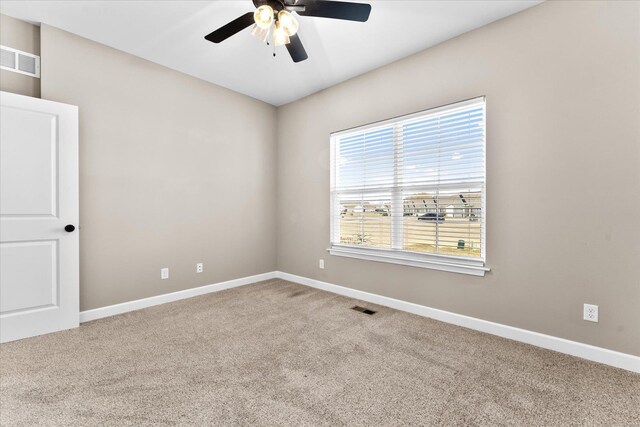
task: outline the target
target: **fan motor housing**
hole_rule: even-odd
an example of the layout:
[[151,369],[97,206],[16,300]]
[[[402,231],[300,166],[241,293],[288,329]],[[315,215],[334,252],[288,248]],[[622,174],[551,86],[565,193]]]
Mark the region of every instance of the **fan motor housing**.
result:
[[290,7],[295,10],[296,9],[295,5],[296,1],[291,1],[267,0],[252,0],[255,7],[257,8],[261,6],[266,5],[270,6],[273,10],[277,12],[281,10],[287,9]]

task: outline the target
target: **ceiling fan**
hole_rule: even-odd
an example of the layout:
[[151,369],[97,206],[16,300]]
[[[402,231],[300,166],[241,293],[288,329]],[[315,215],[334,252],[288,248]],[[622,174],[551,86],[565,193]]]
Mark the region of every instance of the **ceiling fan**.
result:
[[292,12],[302,16],[319,17],[364,22],[368,20],[371,9],[370,4],[337,1],[317,0],[252,0],[256,9],[241,16],[205,36],[205,39],[214,43],[219,43],[253,24],[252,34],[268,44],[270,35],[274,47],[285,45],[294,62],[298,62],[306,60],[308,56],[297,33],[299,25]]

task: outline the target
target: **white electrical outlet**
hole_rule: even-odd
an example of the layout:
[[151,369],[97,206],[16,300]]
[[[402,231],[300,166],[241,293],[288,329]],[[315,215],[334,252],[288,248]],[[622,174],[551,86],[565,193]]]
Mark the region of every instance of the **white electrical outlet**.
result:
[[196,266],[196,273],[202,273],[203,271],[203,263],[197,263]]
[[596,322],[598,322],[598,305],[584,304],[583,313],[583,319],[587,321]]
[[324,259],[320,259],[319,262],[319,267],[320,269],[324,269],[325,268]]
[[161,279],[168,279],[169,277],[169,268],[162,268],[161,271]]

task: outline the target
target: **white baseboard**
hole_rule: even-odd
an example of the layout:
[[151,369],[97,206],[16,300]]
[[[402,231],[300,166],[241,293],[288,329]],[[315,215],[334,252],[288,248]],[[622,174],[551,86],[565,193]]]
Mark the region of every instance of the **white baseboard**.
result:
[[80,323],[86,322],[141,309],[170,302],[176,301],[197,296],[245,285],[276,278],[276,271],[256,275],[203,286],[141,299],[99,308],[80,312]]
[[640,373],[640,357],[565,339],[462,315],[362,291],[283,272],[276,272],[276,276],[282,279],[356,299],[388,307],[437,320],[533,345],[539,347],[627,370]]
[[282,279],[356,299],[388,307],[460,326],[537,346],[543,348],[624,369],[640,373],[640,357],[531,331],[458,314],[337,285],[283,272],[275,271],[261,274],[185,290],[80,312],[81,323],[175,301],[276,278]]

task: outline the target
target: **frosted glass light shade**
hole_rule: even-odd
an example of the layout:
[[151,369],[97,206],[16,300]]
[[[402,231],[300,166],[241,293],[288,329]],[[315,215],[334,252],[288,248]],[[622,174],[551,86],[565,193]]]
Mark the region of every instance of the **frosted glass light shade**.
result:
[[264,29],[268,29],[272,25],[274,18],[274,12],[272,8],[267,5],[262,5],[255,10],[254,15],[254,20],[257,26]]
[[259,39],[263,42],[267,42],[269,35],[270,31],[269,27],[265,28],[267,29],[259,27],[257,24],[254,24],[251,34]]
[[287,11],[283,10],[278,13],[278,21],[283,29],[284,29],[288,36],[293,36],[298,31],[299,25],[297,21],[291,13]]
[[273,32],[273,42],[276,47],[281,46],[290,42],[289,36],[285,30],[282,26],[279,21],[275,23],[275,28]]

